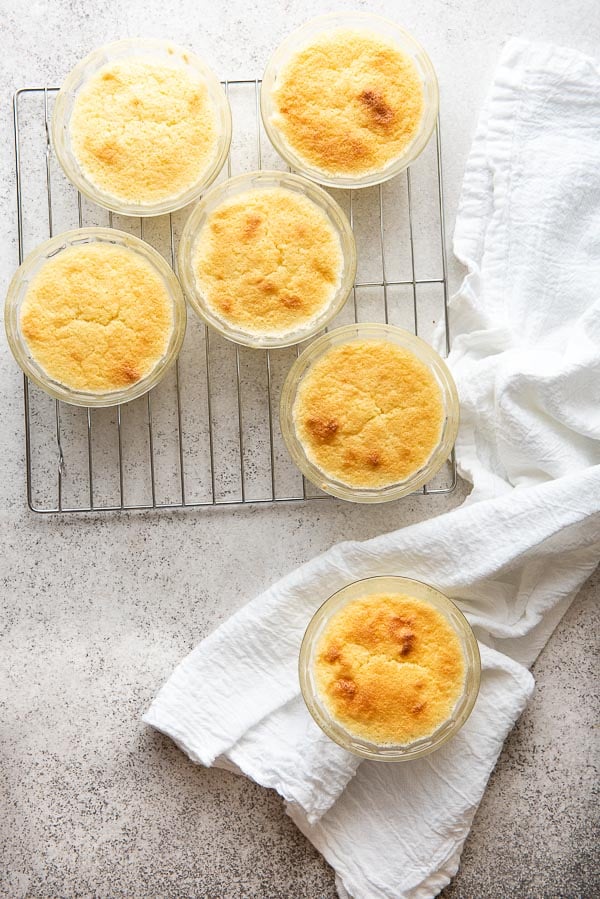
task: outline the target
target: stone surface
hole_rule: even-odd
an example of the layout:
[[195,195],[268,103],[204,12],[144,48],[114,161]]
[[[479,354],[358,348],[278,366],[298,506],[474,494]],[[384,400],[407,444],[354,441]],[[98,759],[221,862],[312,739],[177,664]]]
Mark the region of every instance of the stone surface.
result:
[[[3,341],[0,351],[2,493],[0,574],[4,594],[0,614],[0,778],[3,812],[0,818],[0,895],[8,897],[204,897],[214,899],[336,896],[331,870],[290,823],[277,796],[229,773],[195,768],[170,741],[140,725],[140,715],[180,657],[240,605],[295,566],[344,538],[365,538],[458,506],[466,493],[461,486],[452,497],[415,498],[366,510],[339,503],[175,513],[40,517],[29,512],[25,505],[21,377]],[[524,35],[598,52],[598,14],[595,0],[483,4],[470,0],[427,0],[399,10],[394,2],[262,2],[211,4],[189,0],[119,0],[110,4],[36,0],[28,5],[6,0],[3,5],[4,44],[0,72],[5,114],[0,131],[0,276],[2,293],[17,262],[12,136],[8,100],[16,87],[59,83],[78,58],[100,43],[127,35],[169,36],[204,55],[221,77],[259,77],[270,50],[286,32],[312,14],[346,6],[372,9],[400,19],[428,46],[441,81],[447,216],[451,232],[465,160],[479,110],[505,36]],[[446,892],[449,897],[589,897],[600,890],[594,855],[598,819],[592,799],[595,698],[591,642],[599,620],[592,600],[600,585],[596,575],[573,606],[536,664],[537,692],[504,751],[466,845],[461,871]],[[451,264],[454,286],[462,273]]]

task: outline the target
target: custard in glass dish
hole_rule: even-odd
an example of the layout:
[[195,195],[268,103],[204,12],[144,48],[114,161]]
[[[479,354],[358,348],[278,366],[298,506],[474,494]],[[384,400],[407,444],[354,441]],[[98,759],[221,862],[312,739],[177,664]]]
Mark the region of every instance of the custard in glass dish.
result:
[[320,183],[342,187],[361,187],[387,180],[409,165],[426,145],[436,121],[438,106],[437,82],[429,58],[414,38],[394,23],[363,13],[337,13],[311,20],[287,38],[275,52],[266,70],[261,91],[261,108],[267,133],[278,151],[292,167]]
[[387,501],[417,489],[438,471],[452,448],[458,424],[458,403],[454,383],[443,361],[433,349],[410,333],[389,325],[359,324],[336,329],[321,337],[296,360],[284,384],[281,407],[282,433],[292,456],[302,471],[316,486],[341,498],[367,502]]
[[345,302],[353,283],[356,265],[355,245],[351,228],[341,209],[327,193],[299,176],[278,172],[256,172],[234,178],[215,187],[205,196],[190,216],[180,242],[179,271],[190,303],[200,316],[228,339],[251,346],[285,346],[305,339],[324,327]]
[[388,760],[400,760],[425,754],[438,747],[457,731],[469,715],[477,696],[480,664],[477,644],[469,624],[453,602],[433,587],[409,578],[383,576],[356,582],[342,589],[323,604],[311,620],[301,647],[299,672],[303,696],[312,715],[328,736],[349,750],[370,758]]
[[112,405],[135,398],[153,387],[177,355],[185,332],[185,302],[177,280],[164,259],[151,246],[128,234],[111,229],[89,228],[62,234],[41,245],[28,256],[12,279],[5,309],[6,328],[12,351],[28,377],[56,398],[75,404],[95,406]]
[[231,116],[227,99],[217,79],[208,67],[192,53],[165,41],[132,39],[115,42],[95,51],[79,63],[66,79],[57,98],[52,121],[53,141],[59,162],[75,186],[97,203],[122,214],[147,216],[163,214],[179,208],[196,199],[218,174],[226,158],[231,138]]

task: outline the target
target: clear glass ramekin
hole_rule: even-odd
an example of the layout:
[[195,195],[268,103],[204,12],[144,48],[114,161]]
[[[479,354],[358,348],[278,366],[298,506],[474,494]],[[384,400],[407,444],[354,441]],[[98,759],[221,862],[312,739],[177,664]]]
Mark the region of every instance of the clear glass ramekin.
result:
[[[301,176],[279,171],[255,171],[232,178],[212,188],[202,199],[190,214],[180,240],[178,258],[178,272],[189,303],[197,314],[223,336],[233,342],[255,348],[286,347],[307,339],[322,330],[340,310],[348,298],[355,280],[357,261],[356,246],[353,231],[346,216],[335,200],[324,190]],[[237,328],[218,316],[207,302],[197,282],[193,268],[193,259],[199,235],[210,214],[224,202],[248,191],[279,188],[292,191],[306,197],[324,212],[340,241],[343,262],[340,282],[330,302],[320,314],[294,329],[277,335],[261,335]]]
[[[481,668],[478,644],[470,625],[455,603],[435,588],[417,580],[398,576],[380,576],[357,581],[336,592],[319,608],[310,621],[301,644],[299,660],[299,677],[302,694],[309,712],[327,736],[345,749],[364,758],[379,761],[404,761],[426,755],[437,749],[458,732],[470,715],[478,695]],[[381,744],[372,742],[351,732],[332,716],[319,693],[314,674],[314,660],[319,641],[331,618],[347,604],[357,599],[378,593],[403,594],[425,601],[443,614],[459,639],[465,662],[465,676],[463,689],[450,716],[431,735],[406,744]]]
[[[340,327],[318,338],[296,359],[287,375],[282,391],[280,406],[280,420],[282,435],[292,458],[302,473],[316,486],[325,492],[342,499],[355,502],[370,503],[387,502],[416,491],[438,472],[450,454],[457,435],[459,420],[459,404],[457,390],[451,374],[444,361],[429,344],[409,332],[394,326],[374,323],[360,323]],[[439,385],[444,409],[444,417],[438,443],[424,466],[402,481],[379,487],[356,487],[341,482],[320,469],[309,458],[297,434],[294,419],[294,408],[301,381],[313,364],[332,348],[345,344],[365,340],[388,341],[411,352],[427,366]]]
[[[263,77],[260,96],[261,115],[267,135],[277,151],[292,168],[314,181],[329,187],[352,189],[371,186],[387,181],[406,169],[420,154],[428,142],[436,123],[439,109],[439,93],[436,73],[429,57],[424,49],[413,36],[394,22],[368,12],[347,11],[327,14],[311,19],[289,35],[275,50],[268,62]],[[411,58],[422,80],[423,94],[423,112],[419,128],[413,139],[400,156],[390,162],[382,169],[359,175],[338,174],[313,165],[297,153],[273,121],[276,109],[273,93],[277,86],[278,77],[293,56],[324,33],[340,29],[364,30],[380,36],[387,42],[393,42],[397,48]]]
[[[228,155],[232,131],[232,121],[229,103],[218,79],[209,67],[191,52],[166,40],[130,38],[112,42],[95,50],[79,62],[66,78],[57,96],[51,123],[52,143],[59,162],[68,178],[82,194],[101,206],[123,215],[144,217],[162,215],[179,209],[196,200],[218,175]],[[78,92],[97,71],[106,64],[132,57],[141,57],[190,69],[201,77],[215,110],[218,134],[218,142],[214,156],[198,181],[182,192],[155,203],[129,203],[118,197],[104,191],[95,185],[81,168],[73,151],[70,136],[70,120]]]
[[[179,282],[167,262],[153,247],[136,237],[115,229],[95,227],[90,227],[65,232],[42,243],[29,254],[15,273],[9,286],[5,304],[5,327],[9,346],[17,362],[28,378],[55,399],[74,405],[93,407],[108,407],[134,400],[156,386],[177,357],[184,338],[186,326],[186,306]],[[92,243],[106,243],[127,248],[149,262],[162,279],[172,303],[172,327],[167,347],[163,356],[146,376],[125,388],[107,392],[89,392],[73,389],[51,378],[38,363],[30,351],[21,330],[20,319],[21,308],[31,281],[49,259],[53,258],[68,248],[85,245]]]

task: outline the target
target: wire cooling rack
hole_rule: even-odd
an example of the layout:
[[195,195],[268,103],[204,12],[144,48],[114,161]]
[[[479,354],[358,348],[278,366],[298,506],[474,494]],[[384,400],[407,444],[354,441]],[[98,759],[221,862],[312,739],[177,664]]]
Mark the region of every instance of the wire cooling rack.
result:
[[[261,351],[236,346],[208,329],[190,312],[185,342],[177,364],[151,393],[129,404],[109,409],[87,409],[57,402],[24,378],[24,394],[27,500],[31,510],[42,513],[227,506],[248,503],[294,502],[327,498],[302,477],[289,458],[278,427],[279,394],[287,371],[302,347]],[[447,287],[440,132],[439,123],[427,149],[406,173],[381,186],[357,191],[331,191],[348,215],[356,235],[359,263],[356,283],[348,302],[331,326],[361,321],[390,322],[430,340],[436,327],[443,327],[448,350]],[[56,162],[49,137],[49,124],[57,88],[24,88],[14,95],[14,119],[19,261],[38,243],[69,228],[98,225],[120,228],[148,240],[175,268],[177,242],[187,215],[186,210],[156,219],[136,219],[114,215],[92,204],[69,184]],[[284,166],[264,134],[259,113],[260,80],[223,81],[234,115],[234,135],[230,154],[220,178],[260,168],[280,169]],[[456,485],[456,468],[453,456],[434,480],[422,489],[423,494],[448,494]]]

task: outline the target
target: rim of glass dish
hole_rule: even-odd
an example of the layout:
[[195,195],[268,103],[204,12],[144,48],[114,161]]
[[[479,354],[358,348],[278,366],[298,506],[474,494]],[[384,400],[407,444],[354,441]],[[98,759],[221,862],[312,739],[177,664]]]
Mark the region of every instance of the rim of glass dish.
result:
[[[459,421],[459,403],[457,390],[450,371],[441,356],[426,342],[410,332],[392,325],[375,323],[356,323],[337,328],[321,336],[307,347],[293,363],[283,385],[280,403],[280,420],[282,436],[293,460],[301,471],[316,487],[338,498],[351,502],[376,503],[392,501],[413,492],[421,487],[437,473],[449,456],[455,443]],[[297,434],[293,416],[293,411],[297,394],[301,381],[312,365],[331,348],[364,339],[388,340],[413,352],[434,374],[443,398],[445,417],[438,443],[424,465],[403,481],[378,488],[362,488],[349,485],[325,473],[310,460]]]
[[[280,156],[295,170],[311,180],[328,187],[354,190],[378,185],[390,180],[408,168],[418,157],[426,147],[435,128],[439,111],[439,87],[435,70],[427,52],[419,41],[407,30],[392,20],[366,11],[352,11],[348,10],[324,14],[310,19],[285,37],[272,53],[264,70],[260,93],[260,105],[261,117],[267,136]],[[417,66],[425,90],[426,85],[430,85],[431,95],[422,118],[423,127],[401,155],[380,170],[359,176],[334,175],[327,171],[311,164],[298,155],[270,119],[275,109],[269,109],[272,99],[271,94],[278,70],[290,60],[291,53],[287,51],[299,49],[309,43],[301,41],[302,35],[317,34],[321,31],[331,30],[334,21],[338,28],[350,27],[354,24],[367,28],[369,22],[383,26],[389,37],[401,37],[412,49],[411,57]]]
[[[195,201],[219,174],[228,156],[232,134],[232,117],[228,99],[218,79],[210,67],[192,51],[171,41],[151,38],[127,38],[101,45],[77,63],[66,77],[57,95],[51,121],[51,140],[58,161],[67,177],[81,193],[102,207],[122,215],[140,217],[157,216],[173,212]],[[190,64],[203,78],[215,110],[219,135],[219,145],[213,161],[206,169],[203,177],[190,187],[178,194],[156,203],[129,203],[97,187],[83,172],[72,150],[69,129],[74,100],[79,90],[98,69],[112,60],[129,56],[166,55],[173,59],[180,58],[186,64]]]
[[[264,349],[281,348],[293,345],[308,339],[323,329],[335,317],[345,304],[353,288],[357,265],[356,245],[353,231],[345,214],[337,202],[323,188],[300,175],[276,170],[258,170],[230,178],[211,188],[194,208],[187,221],[180,239],[178,255],[178,271],[185,294],[190,305],[200,318],[228,340],[251,348]],[[216,315],[206,302],[202,293],[198,288],[192,265],[193,254],[199,233],[204,224],[203,218],[228,197],[261,187],[268,190],[278,186],[305,195],[326,214],[340,240],[343,262],[340,284],[330,304],[315,318],[301,327],[278,336],[263,337],[232,327]]]
[[[72,405],[98,408],[115,406],[138,398],[158,384],[177,357],[185,335],[187,314],[184,297],[179,283],[172,269],[160,254],[150,245],[135,236],[112,228],[89,227],[64,232],[40,244],[28,254],[11,279],[5,303],[4,320],[8,343],[14,357],[28,379],[54,398]],[[147,375],[128,387],[118,390],[102,393],[72,389],[46,375],[41,367],[37,366],[20,331],[20,309],[27,292],[27,286],[32,277],[40,271],[46,261],[69,247],[80,246],[96,242],[107,243],[124,247],[138,253],[154,267],[165,283],[172,306],[173,321],[169,342],[164,354]]]
[[[329,738],[348,751],[365,759],[387,762],[401,762],[425,756],[435,751],[456,735],[468,719],[475,705],[480,690],[481,662],[478,644],[470,624],[456,603],[440,590],[421,580],[398,575],[378,575],[357,580],[338,590],[325,600],[312,616],[302,640],[299,656],[298,669],[301,692],[306,706],[314,721]],[[353,734],[331,716],[320,698],[316,684],[312,680],[312,657],[322,629],[336,612],[355,599],[381,592],[392,592],[392,590],[429,603],[443,613],[459,637],[465,661],[465,678],[463,690],[449,718],[430,735],[408,744],[378,744]],[[386,589],[385,584],[392,583],[393,587]]]

